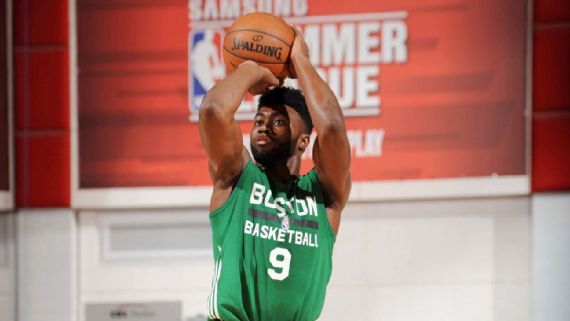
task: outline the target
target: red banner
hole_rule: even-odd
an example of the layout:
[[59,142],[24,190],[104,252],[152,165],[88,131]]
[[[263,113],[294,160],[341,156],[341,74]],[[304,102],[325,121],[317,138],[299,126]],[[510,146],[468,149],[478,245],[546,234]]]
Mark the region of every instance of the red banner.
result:
[[[422,179],[525,174],[525,92],[526,0],[456,2],[407,0],[384,2],[328,0],[323,2],[304,0],[151,0],[147,1],[77,0],[79,118],[79,176],[81,188],[102,187],[180,186],[208,185],[207,160],[199,139],[196,113],[205,91],[224,76],[220,44],[227,26],[239,15],[259,10],[272,12],[301,27],[311,50],[311,60],[337,95],[345,113],[349,139],[353,150],[352,175],[355,182],[400,179]],[[246,141],[256,100],[248,96],[237,113]],[[308,156],[303,162],[303,170],[309,169],[312,163]]]
[[[2,23],[0,23],[0,191],[6,191],[10,189],[9,182],[9,130],[8,126],[9,122],[8,104],[8,80],[7,57],[7,36],[6,23],[7,19],[2,19]],[[6,1],[0,1],[0,16],[6,18]]]

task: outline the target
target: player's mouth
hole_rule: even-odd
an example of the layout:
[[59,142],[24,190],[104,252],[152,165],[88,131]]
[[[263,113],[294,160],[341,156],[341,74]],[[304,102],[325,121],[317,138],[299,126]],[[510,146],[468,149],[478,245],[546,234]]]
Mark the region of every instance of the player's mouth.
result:
[[269,144],[271,140],[270,139],[268,136],[264,135],[259,135],[256,141],[257,145],[259,145],[263,146]]

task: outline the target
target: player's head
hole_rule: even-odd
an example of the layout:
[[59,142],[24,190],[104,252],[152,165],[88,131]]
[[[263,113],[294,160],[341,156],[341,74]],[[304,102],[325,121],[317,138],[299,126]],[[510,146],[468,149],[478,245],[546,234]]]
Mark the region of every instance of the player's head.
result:
[[255,160],[259,163],[265,166],[270,166],[275,163],[285,161],[292,156],[296,156],[300,157],[308,145],[311,131],[313,127],[309,112],[303,95],[300,90],[287,87],[277,87],[268,91],[261,96],[259,100],[257,113],[255,117],[250,136],[251,150]]

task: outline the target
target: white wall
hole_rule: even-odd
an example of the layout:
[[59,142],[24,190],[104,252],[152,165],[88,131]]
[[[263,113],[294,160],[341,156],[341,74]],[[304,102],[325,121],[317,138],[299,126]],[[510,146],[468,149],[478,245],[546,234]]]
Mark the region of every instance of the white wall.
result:
[[[515,198],[349,204],[345,212],[335,251],[333,276],[321,320],[332,321],[365,319],[370,320],[478,320],[522,321],[530,319],[530,202],[528,198]],[[206,209],[196,210],[108,212],[84,212],[79,215],[80,261],[80,321],[85,303],[181,300],[185,321],[206,314],[206,303],[213,267],[210,251],[210,241]],[[164,238],[174,235],[172,240],[163,242],[171,245],[161,247],[142,239],[148,237],[160,239],[160,232],[150,226],[161,226]],[[200,237],[189,241],[180,239],[180,227]],[[176,245],[184,242],[194,244],[185,248]],[[110,236],[119,231],[114,240],[109,241]]]
[[347,208],[335,250],[335,267],[322,320],[432,320],[436,321],[478,320],[508,320],[519,321],[530,320],[529,262],[529,202],[527,198],[483,199],[370,204],[352,204]]
[[533,227],[532,231],[533,235],[533,298],[534,308],[533,313],[534,321],[566,321],[570,319],[570,193],[546,193],[544,194],[535,194],[532,198]]
[[182,301],[184,321],[189,318],[203,320],[206,313],[206,299],[210,290],[211,278],[214,268],[211,247],[211,233],[206,209],[183,210],[80,212],[79,220],[80,253],[79,257],[80,279],[79,285],[80,321],[85,320],[85,305],[92,303],[121,303],[160,301]]
[[4,213],[0,212],[0,321],[16,321],[16,284],[15,280],[16,276],[15,237],[16,237],[14,221],[16,216],[12,213]]
[[18,321],[71,321],[76,320],[77,312],[77,244],[75,215],[73,211],[68,209],[52,209],[48,210],[22,210],[17,213],[17,311]]

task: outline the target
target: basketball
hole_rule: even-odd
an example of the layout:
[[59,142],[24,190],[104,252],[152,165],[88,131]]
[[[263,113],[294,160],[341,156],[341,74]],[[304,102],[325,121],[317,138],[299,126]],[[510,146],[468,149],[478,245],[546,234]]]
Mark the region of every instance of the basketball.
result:
[[245,15],[236,19],[230,27],[224,38],[223,47],[223,55],[228,73],[232,72],[235,69],[244,61],[251,60],[269,69],[277,78],[283,79],[288,76],[289,53],[295,37],[295,33],[292,27],[281,18],[271,14],[258,12]]

